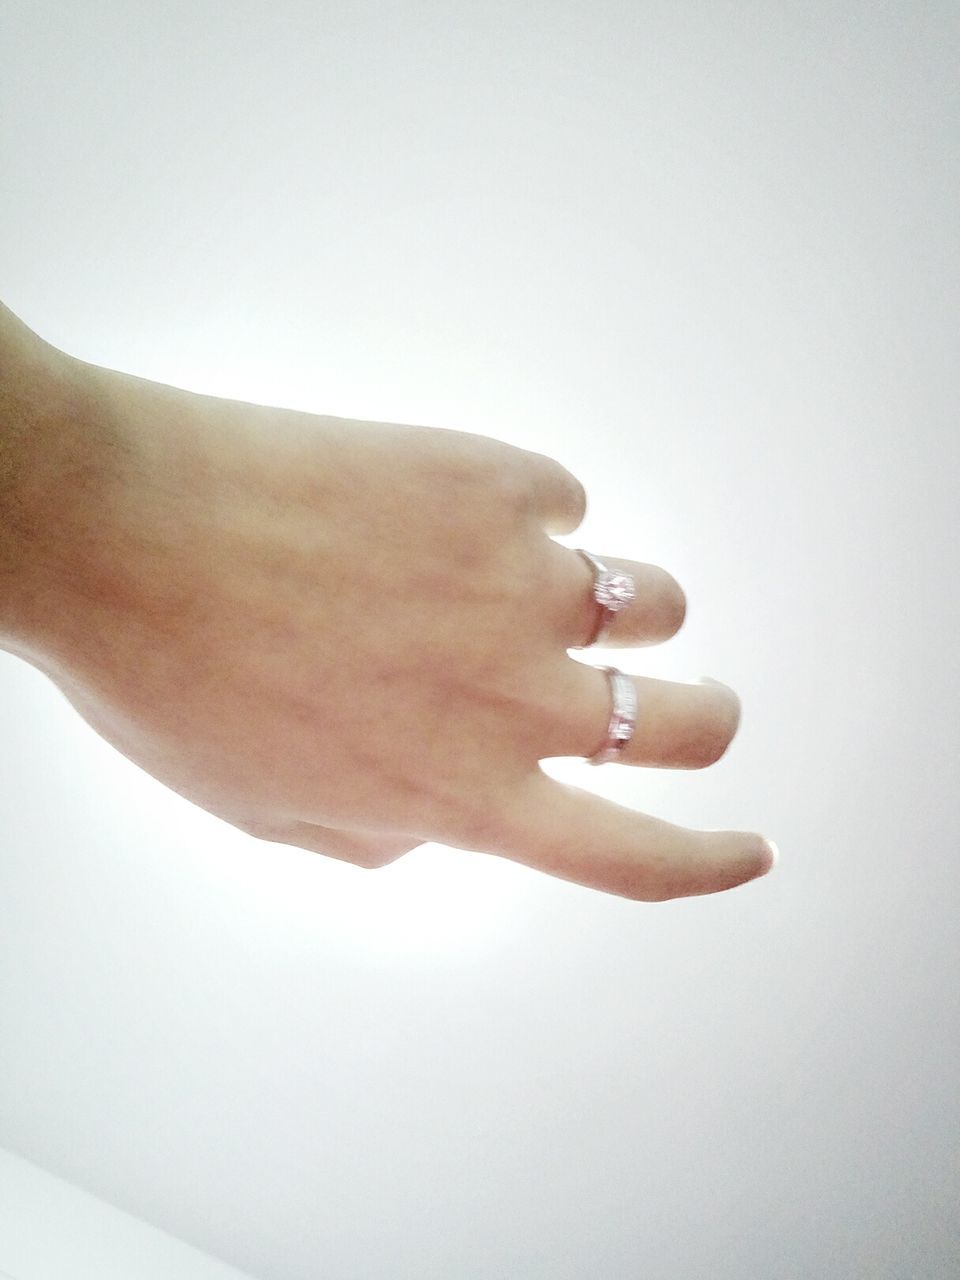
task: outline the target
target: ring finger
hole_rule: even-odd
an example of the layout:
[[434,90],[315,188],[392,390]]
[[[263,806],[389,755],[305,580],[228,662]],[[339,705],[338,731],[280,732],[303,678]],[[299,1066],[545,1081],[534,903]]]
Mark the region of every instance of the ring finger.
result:
[[[722,758],[738,731],[742,704],[734,690],[722,684],[702,685],[681,683],[628,675],[637,693],[637,716],[635,730],[616,758],[619,763],[635,766],[680,769],[706,768]],[[605,745],[611,712],[610,680],[602,669],[566,657],[557,672],[552,705],[562,710],[552,729],[540,738],[538,758],[565,757],[592,757]]]

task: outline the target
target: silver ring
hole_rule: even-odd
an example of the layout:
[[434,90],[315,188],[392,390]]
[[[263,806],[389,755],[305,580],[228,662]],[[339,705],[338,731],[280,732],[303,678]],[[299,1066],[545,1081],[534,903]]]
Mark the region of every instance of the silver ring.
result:
[[612,709],[605,742],[598,752],[588,760],[590,764],[597,765],[620,760],[627,743],[631,740],[637,723],[638,705],[636,687],[631,677],[614,667],[598,667],[609,676],[612,700]]
[[601,641],[616,613],[627,607],[636,597],[635,579],[632,575],[611,571],[597,558],[587,551],[577,548],[577,553],[581,555],[594,570],[595,577],[592,591],[593,599],[600,607],[597,626],[592,637],[584,646],[575,646],[581,649],[589,647]]

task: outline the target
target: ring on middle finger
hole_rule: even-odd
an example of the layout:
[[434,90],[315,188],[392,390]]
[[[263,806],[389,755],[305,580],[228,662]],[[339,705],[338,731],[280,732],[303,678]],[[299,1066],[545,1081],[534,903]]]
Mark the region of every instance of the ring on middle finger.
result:
[[596,557],[579,547],[577,551],[594,570],[592,596],[598,607],[597,621],[591,638],[583,645],[574,647],[584,649],[600,642],[605,635],[615,615],[627,607],[636,597],[636,587],[634,577],[630,574],[612,571]]

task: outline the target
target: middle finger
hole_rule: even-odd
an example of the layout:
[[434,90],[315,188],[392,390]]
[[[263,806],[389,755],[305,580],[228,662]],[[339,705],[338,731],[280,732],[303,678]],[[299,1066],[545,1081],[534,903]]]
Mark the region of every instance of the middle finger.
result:
[[[604,648],[643,647],[661,643],[677,634],[685,620],[687,603],[685,594],[677,581],[664,569],[656,565],[598,554],[598,559],[613,573],[630,575],[634,580],[635,596],[628,605],[609,617],[602,638],[595,643]],[[575,550],[560,545],[551,540],[555,569],[564,607],[558,619],[561,640],[566,648],[584,648],[592,646],[603,611],[594,598],[595,570],[591,564]]]

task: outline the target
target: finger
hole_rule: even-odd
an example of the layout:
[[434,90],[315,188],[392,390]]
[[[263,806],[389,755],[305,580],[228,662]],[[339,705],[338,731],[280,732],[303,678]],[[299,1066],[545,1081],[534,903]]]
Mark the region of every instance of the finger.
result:
[[389,835],[341,830],[301,821],[274,823],[247,820],[235,825],[257,839],[290,845],[350,863],[366,869],[376,869],[387,865],[425,842],[420,838],[401,834]]
[[664,569],[656,565],[606,556],[597,556],[611,572],[630,575],[634,578],[635,595],[632,601],[612,616],[597,603],[594,597],[595,572],[589,562],[575,550],[552,543],[557,561],[557,579],[563,586],[567,607],[560,616],[562,630],[561,641],[565,648],[585,648],[593,644],[601,620],[606,617],[608,621],[599,646],[612,648],[641,647],[662,643],[677,634],[684,624],[687,608],[686,596],[679,583]]
[[[741,717],[741,702],[735,691],[722,684],[702,685],[667,681],[630,675],[637,693],[637,721],[631,739],[624,747],[616,762],[634,766],[681,769],[702,769],[719,762],[737,734]],[[609,677],[596,667],[573,659],[566,659],[566,669],[558,672],[551,701],[557,709],[556,718],[540,737],[541,759],[557,756],[593,757],[604,745],[610,723],[612,699]]]
[[626,898],[653,902],[725,891],[769,872],[775,860],[773,851],[760,835],[745,832],[689,830],[632,810],[549,777],[538,767],[500,801],[468,847],[494,854],[574,883]]
[[566,534],[574,532],[583,522],[587,508],[587,494],[581,482],[557,460],[539,453],[518,448],[517,452],[521,455],[532,512],[548,534]]

